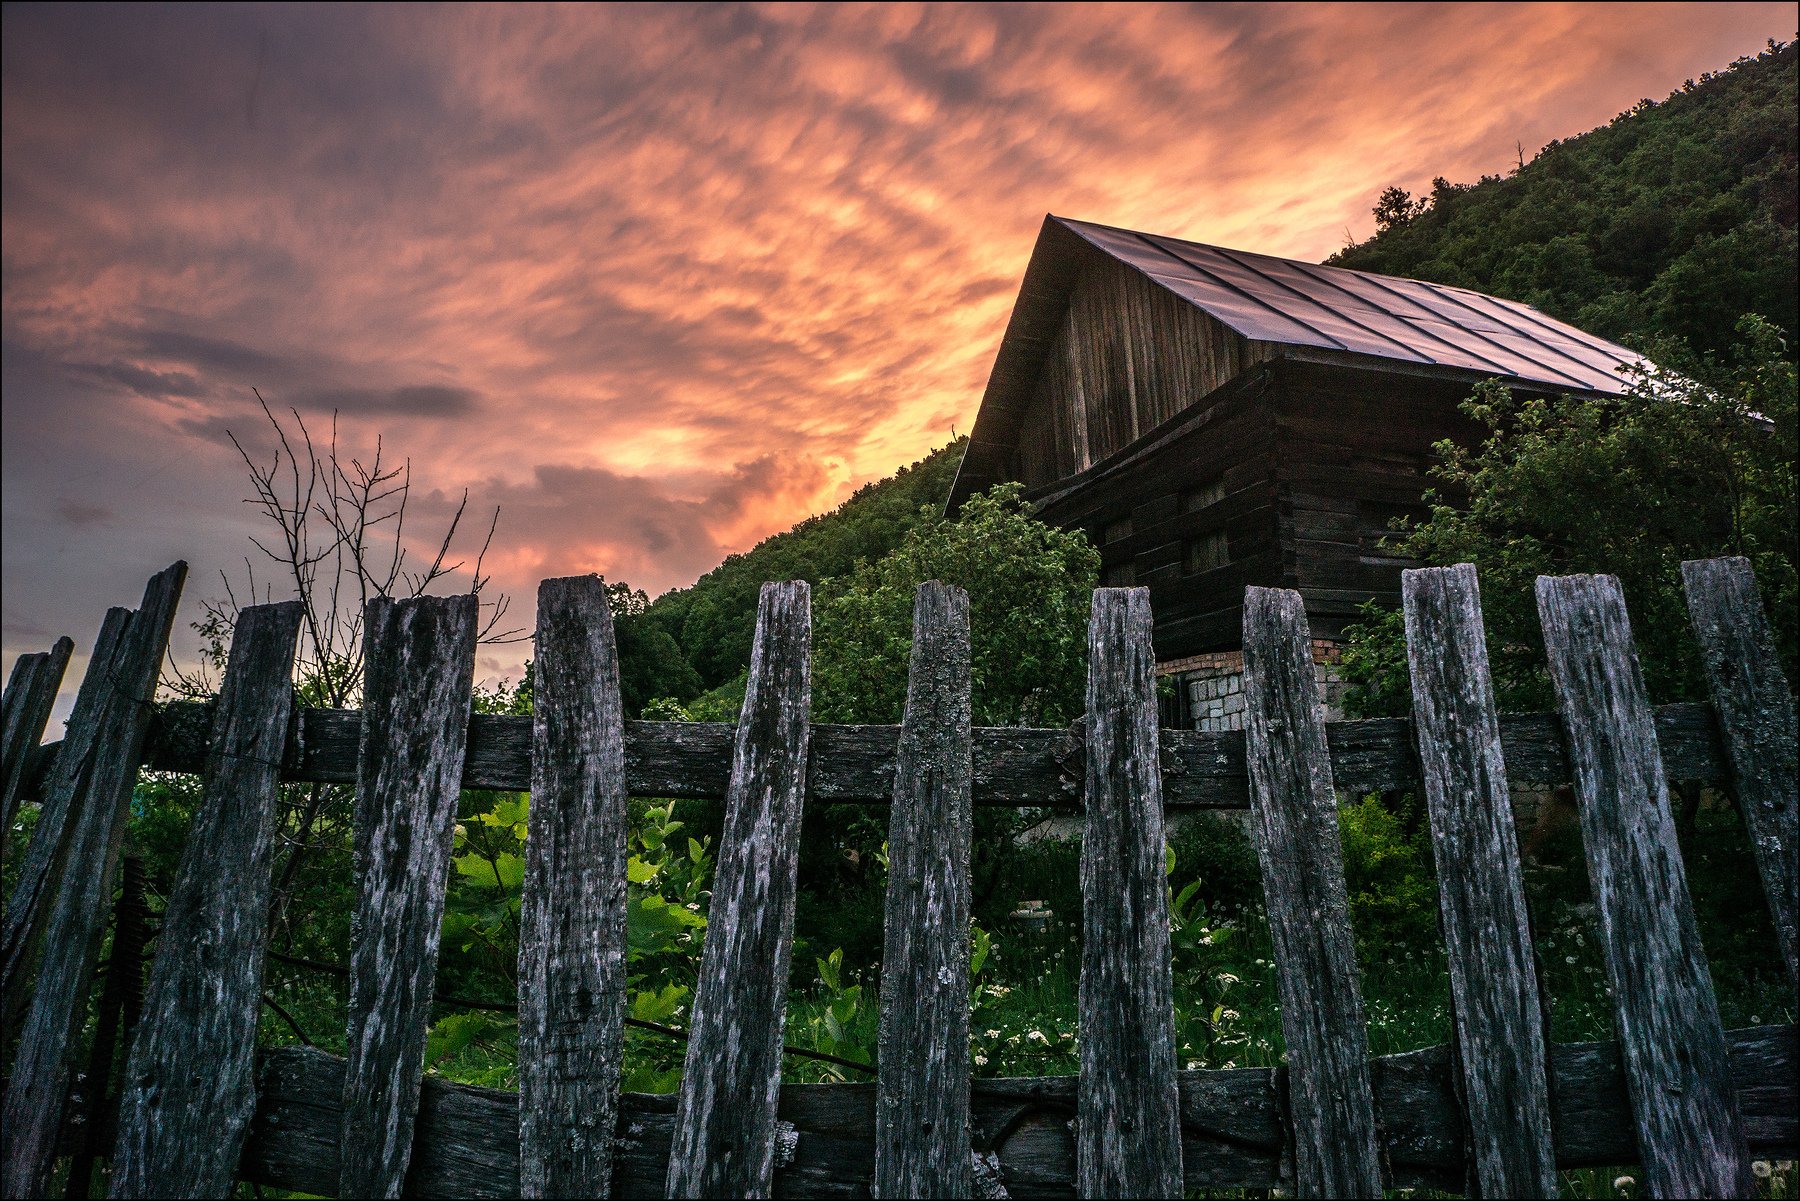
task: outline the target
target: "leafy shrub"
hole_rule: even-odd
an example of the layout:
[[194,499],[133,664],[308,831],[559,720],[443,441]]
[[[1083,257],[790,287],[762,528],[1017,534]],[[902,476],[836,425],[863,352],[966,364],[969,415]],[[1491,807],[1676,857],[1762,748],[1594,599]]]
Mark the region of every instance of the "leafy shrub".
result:
[[1373,794],[1339,808],[1346,882],[1353,929],[1365,961],[1401,950],[1430,953],[1437,947],[1436,878],[1423,817],[1412,794],[1391,794],[1387,805],[1380,795]]

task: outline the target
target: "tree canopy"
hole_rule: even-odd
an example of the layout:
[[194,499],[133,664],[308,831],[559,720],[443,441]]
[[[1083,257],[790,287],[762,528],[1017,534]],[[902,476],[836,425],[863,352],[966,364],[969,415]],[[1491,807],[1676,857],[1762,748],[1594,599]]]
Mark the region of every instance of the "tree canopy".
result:
[[1024,486],[1013,482],[970,498],[955,521],[939,519],[916,526],[893,552],[824,587],[817,609],[815,644],[815,714],[825,721],[879,723],[899,721],[907,687],[915,589],[932,578],[963,588],[970,596],[973,714],[976,725],[1065,724],[1083,711],[1089,599],[1097,581],[1100,559],[1082,532],[1059,529],[1032,518],[1021,496]]
[[[1401,550],[1428,564],[1474,563],[1478,567],[1497,689],[1503,709],[1535,709],[1549,706],[1532,581],[1540,574],[1604,572],[1622,581],[1647,687],[1658,700],[1703,699],[1706,694],[1687,615],[1679,564],[1686,559],[1738,554],[1750,559],[1774,625],[1787,675],[1796,679],[1800,587],[1796,571],[1797,500],[1796,369],[1778,330],[1753,314],[1737,326],[1739,343],[1729,361],[1693,356],[1674,344],[1658,348],[1661,366],[1643,371],[1623,398],[1524,397],[1493,381],[1480,386],[1463,408],[1486,432],[1476,446],[1441,443],[1435,475],[1457,499],[1433,494],[1428,517],[1396,539]],[[1399,622],[1372,611],[1368,621],[1353,631],[1344,669],[1355,689],[1348,703],[1364,716],[1410,712]]]

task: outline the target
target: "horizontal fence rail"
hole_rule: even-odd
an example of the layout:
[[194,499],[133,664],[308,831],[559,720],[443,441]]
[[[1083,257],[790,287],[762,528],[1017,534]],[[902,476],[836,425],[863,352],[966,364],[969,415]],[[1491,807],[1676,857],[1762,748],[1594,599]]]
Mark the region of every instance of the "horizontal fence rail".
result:
[[[1079,804],[1085,772],[1085,737],[1080,730],[977,726],[973,736],[972,802],[977,806],[1014,807]],[[735,727],[732,723],[626,721],[625,772],[630,796],[723,800],[728,785]],[[813,724],[807,783],[809,804],[891,805],[900,726]],[[1165,809],[1248,809],[1250,801],[1243,731],[1205,732],[1165,729],[1159,733]],[[1346,792],[1406,790],[1422,786],[1411,718],[1384,718],[1326,723],[1335,786]],[[282,760],[283,782],[355,783],[362,714],[358,711],[304,708]],[[461,785],[470,790],[527,791],[531,787],[532,727],[529,716],[473,714]],[[1710,703],[1683,703],[1656,707],[1656,729],[1667,779],[1725,783],[1729,772]],[[1509,783],[1523,787],[1561,785],[1573,779],[1555,714],[1501,714],[1499,721]],[[201,771],[211,738],[212,704],[174,701],[153,719],[144,767],[185,774]],[[52,769],[61,743],[42,746],[32,774],[40,780]]]
[[[1282,1164],[1290,1138],[1282,1068],[1178,1071],[1185,1188],[1282,1188]],[[241,1179],[295,1191],[329,1193],[335,1188],[343,1060],[313,1049],[286,1048],[263,1052],[258,1112],[240,1169]],[[1076,1143],[1069,1126],[1078,1106],[1076,1076],[1025,1079],[976,1079],[971,1084],[971,1123],[976,1154],[996,1154],[1004,1187],[1013,1197],[1070,1196],[1075,1186]],[[518,1195],[514,1094],[426,1080],[411,1187],[419,1197],[502,1198]],[[1467,1151],[1446,1048],[1434,1048],[1370,1060],[1376,1110],[1393,1187],[1461,1188]],[[792,1159],[775,1170],[775,1192],[790,1197],[867,1197],[875,1171],[876,1085],[870,1084],[788,1085],[781,1086],[778,1116],[793,1126]],[[1555,1161],[1563,1169],[1635,1162],[1631,1109],[1616,1042],[1560,1044],[1551,1053]],[[1800,1053],[1792,1025],[1734,1031],[1730,1034],[1732,1082],[1742,1107],[1749,1146],[1760,1158],[1792,1157],[1800,1137],[1793,1099]],[[620,1097],[613,1196],[662,1196],[676,1097],[626,1093]]]

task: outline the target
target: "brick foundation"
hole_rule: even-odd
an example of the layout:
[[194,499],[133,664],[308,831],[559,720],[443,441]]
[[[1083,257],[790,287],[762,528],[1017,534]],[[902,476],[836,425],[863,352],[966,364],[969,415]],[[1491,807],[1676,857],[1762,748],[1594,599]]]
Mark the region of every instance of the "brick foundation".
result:
[[[1243,658],[1241,651],[1219,651],[1172,660],[1157,665],[1158,676],[1173,677],[1182,698],[1182,724],[1185,728],[1213,732],[1243,729]],[[1328,721],[1342,719],[1341,702],[1345,687],[1337,670],[1342,655],[1339,643],[1316,638],[1311,645],[1315,672]]]

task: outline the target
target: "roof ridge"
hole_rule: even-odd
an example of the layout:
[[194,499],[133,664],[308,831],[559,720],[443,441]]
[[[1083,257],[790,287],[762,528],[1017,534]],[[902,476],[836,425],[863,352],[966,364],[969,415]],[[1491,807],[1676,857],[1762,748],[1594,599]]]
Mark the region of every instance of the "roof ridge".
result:
[[[1617,368],[1642,356],[1561,321],[1528,304],[1461,286],[1301,260],[1050,214],[1047,219],[1109,258],[1133,269],[1252,341],[1278,345],[1316,345],[1397,361],[1480,372],[1585,391],[1610,392],[1618,390]],[[1156,262],[1146,262],[1135,247],[1152,254]]]

